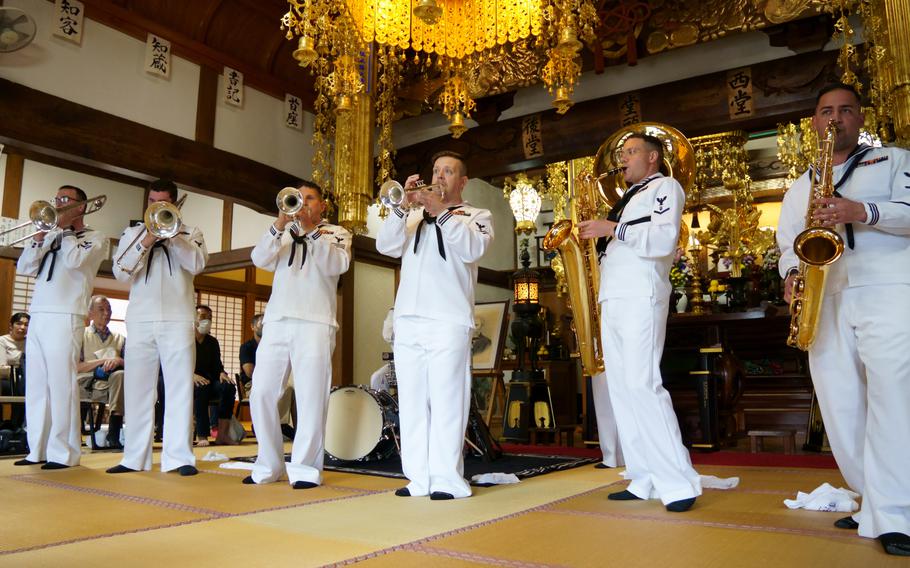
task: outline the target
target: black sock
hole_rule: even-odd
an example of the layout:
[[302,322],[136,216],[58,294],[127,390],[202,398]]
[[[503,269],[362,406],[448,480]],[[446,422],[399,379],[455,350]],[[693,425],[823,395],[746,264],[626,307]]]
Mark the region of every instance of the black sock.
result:
[[672,512],[683,512],[688,510],[695,502],[697,498],[693,497],[672,502],[666,505],[666,510]]
[[453,495],[449,493],[436,491],[430,494],[430,500],[448,500],[455,499]]
[[293,489],[306,489],[313,488],[318,486],[318,484],[312,482],[302,481],[297,481],[292,484]]
[[115,474],[132,472],[136,472],[138,471],[121,464],[110,468],[105,471],[110,474]]
[[180,466],[177,470],[181,476],[190,476],[198,474],[198,470],[195,466],[189,465],[183,465],[185,466]]
[[46,462],[36,461],[31,461],[27,459],[21,459],[13,463],[16,466],[20,466],[37,465]]
[[634,500],[641,500],[641,498],[627,490],[623,490],[623,491],[612,493],[608,495],[608,499],[611,500],[625,501]]
[[403,487],[401,488],[400,488],[395,491],[395,495],[401,497],[410,497],[411,495],[409,490],[407,487]]
[[878,537],[886,553],[893,555],[904,556],[910,556],[910,535],[897,532],[884,533]]
[[255,484],[255,481],[254,481],[252,476],[251,475],[244,478],[243,477],[242,483],[245,484]]
[[63,464],[56,462],[49,461],[40,467],[43,470],[52,470],[65,469],[70,467],[69,465]]

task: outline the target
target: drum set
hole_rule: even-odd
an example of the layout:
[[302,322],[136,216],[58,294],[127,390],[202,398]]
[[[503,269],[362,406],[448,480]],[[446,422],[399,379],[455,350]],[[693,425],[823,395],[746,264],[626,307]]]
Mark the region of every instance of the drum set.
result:
[[392,353],[383,353],[383,359],[388,361],[389,368],[386,379],[389,390],[375,390],[363,385],[345,386],[334,387],[330,393],[328,407],[325,434],[325,450],[329,457],[339,461],[376,461],[388,458],[400,451],[397,387]]
[[[334,387],[330,393],[327,414],[324,449],[329,460],[348,462],[367,462],[384,460],[400,453],[399,418],[399,408],[397,398],[397,381],[392,353],[383,353],[383,359],[389,363],[384,382],[388,390],[379,390],[360,385]],[[472,396],[465,443],[473,452],[487,462],[497,458],[503,453],[500,445],[491,435],[478,410]]]

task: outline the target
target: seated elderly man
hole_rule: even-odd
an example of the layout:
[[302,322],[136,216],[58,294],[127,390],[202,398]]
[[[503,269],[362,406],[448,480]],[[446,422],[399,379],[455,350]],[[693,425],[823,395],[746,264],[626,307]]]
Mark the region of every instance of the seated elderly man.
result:
[[90,323],[84,330],[82,350],[80,361],[77,366],[77,378],[81,398],[107,404],[109,411],[109,428],[107,436],[108,447],[123,449],[120,439],[120,434],[123,423],[124,398],[123,393],[123,378],[125,337],[108,329],[112,313],[111,303],[104,295],[92,296],[88,313]]

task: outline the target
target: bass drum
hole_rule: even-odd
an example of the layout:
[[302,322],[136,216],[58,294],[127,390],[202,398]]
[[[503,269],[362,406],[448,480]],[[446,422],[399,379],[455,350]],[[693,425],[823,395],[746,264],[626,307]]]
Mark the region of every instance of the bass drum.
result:
[[369,461],[385,459],[398,451],[396,441],[398,422],[398,404],[387,392],[373,390],[360,386],[333,387],[329,399],[325,435],[325,451],[331,459],[345,461]]

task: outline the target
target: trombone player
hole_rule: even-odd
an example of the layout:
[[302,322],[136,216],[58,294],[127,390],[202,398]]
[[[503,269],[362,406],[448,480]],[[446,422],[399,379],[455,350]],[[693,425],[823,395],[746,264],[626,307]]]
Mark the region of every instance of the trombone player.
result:
[[679,182],[660,173],[665,147],[658,137],[636,132],[626,138],[621,151],[623,176],[628,188],[606,219],[589,220],[579,223],[581,238],[598,238],[597,249],[601,256],[599,302],[601,309],[601,334],[609,392],[630,484],[627,489],[610,494],[607,498],[620,501],[659,498],[669,512],[682,512],[691,508],[701,491],[699,476],[692,467],[688,452],[682,444],[680,431],[669,395],[663,386],[659,366],[663,349],[670,292],[669,270],[676,248],[685,195]]
[[[277,481],[285,472],[293,489],[307,489],[321,485],[324,453],[324,431],[332,374],[332,356],[337,328],[336,313],[337,286],[340,275],[348,270],[351,259],[351,233],[342,227],[330,224],[323,219],[326,205],[321,188],[313,182],[303,181],[296,186],[282,190],[276,199],[280,213],[250,253],[255,266],[275,273],[272,292],[265,311],[262,335],[257,351],[257,363],[254,369],[250,399],[251,415],[259,446],[257,458],[250,476],[243,479],[244,484],[261,484]],[[287,385],[289,370],[294,372],[294,390],[297,406],[297,421],[290,462],[285,463],[278,408],[279,400]]]
[[[178,188],[172,181],[159,179],[149,185],[146,223],[127,228],[122,234],[114,257],[113,270],[116,279],[130,284],[129,304],[126,315],[129,345],[125,353],[124,397],[126,426],[124,455],[120,464],[108,469],[107,473],[122,473],[151,469],[154,416],[159,364],[162,370],[166,397],[161,471],[166,472],[176,470],[183,476],[198,474],[190,442],[191,436],[193,400],[193,374],[195,363],[195,301],[193,278],[204,269],[208,256],[202,232],[198,228],[183,225],[175,204]],[[160,209],[165,202],[162,214],[155,216],[147,214]]]
[[17,273],[36,278],[30,309],[32,328],[26,340],[26,377],[26,415],[30,453],[14,465],[32,465],[46,461],[41,469],[62,469],[79,464],[81,451],[78,390],[76,382],[76,369],[82,345],[82,331],[95,276],[104,256],[104,236],[83,224],[87,203],[86,194],[76,186],[64,185],[58,191],[55,199],[56,227],[47,232],[38,230],[26,245],[17,263]]

